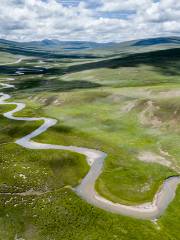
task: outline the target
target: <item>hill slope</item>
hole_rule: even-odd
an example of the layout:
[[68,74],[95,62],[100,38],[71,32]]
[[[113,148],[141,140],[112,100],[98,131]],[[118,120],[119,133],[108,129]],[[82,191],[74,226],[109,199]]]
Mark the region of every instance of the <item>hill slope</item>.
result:
[[124,53],[144,51],[149,51],[163,49],[172,48],[180,46],[180,37],[162,37],[160,38],[156,38],[137,40],[119,43],[98,43],[94,42],[72,41],[61,41],[53,39],[45,39],[41,41],[23,42],[17,42],[1,39],[0,40],[0,51],[4,52],[8,52],[14,54],[18,54],[22,55],[44,57],[53,58],[55,57],[60,58],[64,57],[68,58],[91,57],[97,56],[104,57],[113,56],[120,53]]

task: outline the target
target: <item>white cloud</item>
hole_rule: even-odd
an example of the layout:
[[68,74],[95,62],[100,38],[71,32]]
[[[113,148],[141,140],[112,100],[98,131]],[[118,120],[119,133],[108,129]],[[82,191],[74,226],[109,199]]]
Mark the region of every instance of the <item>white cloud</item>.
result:
[[137,10],[139,8],[145,8],[150,5],[152,1],[150,0],[115,0],[111,1],[107,0],[101,0],[102,6],[99,8],[103,11],[110,11],[108,12],[115,11],[120,11],[124,10],[128,11]]
[[[121,41],[139,38],[173,35],[180,35],[180,2],[176,0],[163,0],[159,1],[147,0],[101,0],[97,6],[95,6],[95,0],[83,1],[74,0],[74,5],[68,6],[67,1],[55,0],[1,0],[0,9],[0,37],[15,40],[21,41],[38,40],[46,38],[56,38],[62,40],[77,40],[100,41]],[[125,15],[121,16],[122,11]]]

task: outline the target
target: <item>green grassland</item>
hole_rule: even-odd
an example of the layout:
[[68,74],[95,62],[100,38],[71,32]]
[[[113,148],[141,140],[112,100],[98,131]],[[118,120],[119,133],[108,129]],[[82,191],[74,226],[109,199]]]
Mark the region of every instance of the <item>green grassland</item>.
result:
[[[174,58],[170,53],[164,52],[166,57],[162,54],[156,56],[143,53],[141,57],[130,58],[126,67],[127,57],[114,61],[110,59],[105,62],[101,59],[101,64],[96,64],[92,61],[85,59],[76,60],[72,59],[58,59],[40,63],[38,59],[25,60],[11,68],[2,69],[0,78],[11,77],[14,69],[23,67],[31,68],[31,71],[21,76],[15,76],[16,89],[5,89],[2,91],[12,94],[12,100],[26,103],[28,107],[15,115],[20,116],[41,116],[57,118],[58,124],[34,139],[41,142],[65,145],[71,145],[98,149],[108,154],[103,171],[96,183],[96,190],[106,198],[116,202],[134,205],[152,200],[155,193],[166,177],[178,175],[180,164],[180,138],[179,133],[180,106],[179,63],[178,55]],[[179,203],[180,199],[180,189],[178,188],[175,200],[171,203],[164,215],[156,223],[134,219],[106,212],[90,205],[78,198],[71,188],[77,185],[89,170],[87,165],[84,156],[70,152],[51,150],[27,150],[12,143],[17,139],[29,133],[40,125],[40,121],[30,123],[14,121],[6,119],[1,115],[0,138],[0,162],[1,166],[0,183],[0,240],[20,238],[30,240],[71,239],[75,240],[116,239],[151,239],[175,240],[180,239],[178,234],[180,211]],[[138,157],[141,152],[151,152],[165,158],[172,163],[173,169],[157,163],[148,163],[140,161]],[[32,189],[39,194],[23,196],[15,194],[27,192]],[[0,114],[15,107],[11,106],[0,106]],[[51,67],[38,74],[34,69],[43,68],[44,65]],[[13,193],[10,196],[4,193]],[[150,61],[144,61],[147,57]],[[165,157],[164,153],[169,153]]]
[[8,53],[10,54],[6,53],[0,51],[0,64],[11,63],[12,63],[19,59],[19,57],[15,55]]

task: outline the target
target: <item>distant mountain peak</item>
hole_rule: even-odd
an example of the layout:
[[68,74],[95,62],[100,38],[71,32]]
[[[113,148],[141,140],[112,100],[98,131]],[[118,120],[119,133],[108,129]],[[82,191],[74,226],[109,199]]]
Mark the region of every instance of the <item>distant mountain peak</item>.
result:
[[151,38],[139,40],[138,40],[131,46],[148,46],[153,45],[168,44],[180,44],[180,38],[178,37],[159,37],[157,38]]
[[45,39],[40,42],[46,45],[56,45],[60,43],[60,41],[55,39]]

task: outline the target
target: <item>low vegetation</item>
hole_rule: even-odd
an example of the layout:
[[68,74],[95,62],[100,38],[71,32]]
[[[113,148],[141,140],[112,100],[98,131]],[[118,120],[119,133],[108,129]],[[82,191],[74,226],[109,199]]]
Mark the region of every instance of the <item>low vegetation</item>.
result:
[[[165,57],[157,54],[153,64],[151,55],[138,55],[138,59],[134,58],[125,65],[127,57],[117,60],[108,60],[97,65],[88,59],[80,59],[78,63],[73,59],[41,59],[25,60],[18,64],[2,68],[0,78],[15,78],[14,83],[17,89],[4,89],[3,92],[11,93],[13,100],[26,103],[27,107],[15,116],[44,116],[58,119],[58,124],[33,140],[45,143],[79,146],[97,149],[106,152],[108,156],[105,161],[104,169],[96,183],[96,190],[106,198],[116,202],[134,205],[152,200],[155,193],[166,178],[179,174],[180,162],[179,134],[180,128],[178,122],[180,115],[179,61],[178,54],[174,58],[171,53],[164,52]],[[40,121],[32,122],[22,122],[5,119],[2,113],[14,108],[13,104],[9,106],[0,106],[1,119],[0,132],[0,163],[1,167],[0,182],[0,239],[4,240],[15,239],[37,240],[46,239],[83,240],[120,239],[124,240],[131,239],[150,239],[179,240],[178,233],[180,210],[179,206],[180,196],[179,187],[176,196],[162,217],[157,222],[143,221],[109,213],[91,206],[79,198],[73,191],[73,187],[77,186],[89,169],[84,156],[70,152],[55,150],[30,150],[17,146],[14,141],[36,129],[41,123]],[[170,168],[158,162],[145,162],[139,160],[139,154],[148,151],[162,157],[171,163]],[[12,75],[20,68],[28,68],[24,75]],[[143,62],[146,57],[151,60]],[[47,69],[43,66],[51,67]]]

